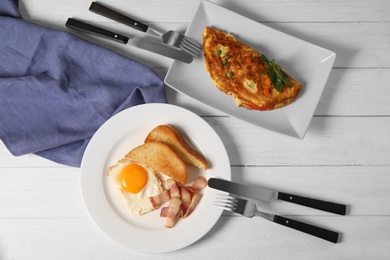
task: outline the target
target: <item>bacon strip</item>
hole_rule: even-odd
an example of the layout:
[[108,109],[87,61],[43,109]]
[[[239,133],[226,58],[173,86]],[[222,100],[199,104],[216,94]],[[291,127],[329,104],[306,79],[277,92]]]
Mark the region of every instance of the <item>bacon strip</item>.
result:
[[177,183],[174,181],[175,182],[171,184],[169,190],[171,198],[172,197],[179,197],[180,199],[180,189]]
[[189,190],[184,186],[180,186],[180,190],[182,203],[182,208],[183,212],[186,212],[191,202],[191,196],[192,196]]
[[196,193],[198,191],[196,190],[190,186],[185,186],[186,189],[192,194]]
[[160,217],[167,217],[169,207],[162,207],[160,213]]
[[195,180],[191,186],[191,188],[193,188],[197,192],[205,188],[208,184],[206,179],[200,176],[198,176],[196,180]]
[[207,181],[204,177],[199,176],[194,182],[191,186],[183,186],[179,185],[176,181],[172,179],[167,179],[166,184],[167,190],[165,190],[159,194],[155,196],[149,198],[154,208],[156,208],[165,202],[169,201],[169,205],[161,208],[160,217],[166,217],[166,221],[165,226],[168,228],[172,228],[180,217],[185,218],[189,216],[192,213],[199,202],[202,195],[198,192],[203,189],[207,186]]
[[187,217],[192,213],[196,206],[199,202],[201,198],[202,195],[199,193],[195,193],[192,198],[191,202],[187,210],[183,216],[183,218],[186,218]]
[[177,184],[175,180],[171,178],[166,180],[166,185],[167,189],[170,189],[171,186],[175,184]]
[[169,203],[169,204],[166,221],[165,223],[165,227],[170,228],[172,228],[175,224],[180,214],[180,207],[182,203],[182,201],[177,197],[172,197]]
[[154,208],[156,208],[163,203],[169,201],[171,198],[170,194],[168,190],[165,190],[160,193],[154,196],[150,197],[149,198],[149,199],[152,204]]

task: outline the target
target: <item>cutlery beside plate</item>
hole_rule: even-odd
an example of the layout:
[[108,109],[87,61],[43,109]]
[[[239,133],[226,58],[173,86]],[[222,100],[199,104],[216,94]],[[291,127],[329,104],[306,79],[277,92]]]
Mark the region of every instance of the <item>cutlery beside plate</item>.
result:
[[228,192],[237,195],[242,196],[253,199],[258,200],[270,202],[274,200],[281,200],[324,211],[342,215],[346,215],[346,205],[305,197],[283,192],[274,191],[272,190],[256,186],[246,185],[220,179],[214,178],[210,178],[208,182],[209,187]]
[[[256,186],[245,185],[217,178],[210,178],[208,181],[208,186],[215,189],[228,192],[232,195],[236,195],[261,201],[271,202],[277,199],[325,211],[342,215],[346,215],[346,205],[291,194],[272,190]],[[222,197],[217,197],[215,201],[214,206],[243,215],[250,218],[256,215],[264,218],[272,222],[309,234],[334,243],[338,243],[340,233],[319,227],[281,216],[260,211],[256,206],[255,202],[250,201],[232,196],[224,196]]]
[[331,230],[309,224],[289,218],[282,216],[263,212],[259,210],[254,202],[243,199],[237,198],[233,196],[221,196],[215,201],[214,205],[217,207],[220,207],[226,210],[240,214],[246,217],[251,218],[255,216],[258,216],[270,221],[284,226],[299,231],[306,233],[333,243],[338,243],[339,237],[339,233]]
[[160,42],[153,40],[149,38],[137,36],[132,38],[127,37],[117,33],[110,31],[104,29],[81,21],[73,18],[69,18],[66,23],[67,27],[80,30],[94,34],[114,40],[125,44],[129,43],[136,47],[144,49],[167,57],[186,63],[190,63],[193,61],[193,57],[187,53]]
[[190,39],[186,36],[178,32],[171,30],[167,32],[160,31],[130,17],[97,2],[92,2],[92,3],[89,9],[91,11],[129,26],[135,29],[145,33],[151,36],[156,39],[158,39],[165,44],[178,48],[182,51],[187,53],[191,55],[196,58],[200,57],[202,49],[202,45]]

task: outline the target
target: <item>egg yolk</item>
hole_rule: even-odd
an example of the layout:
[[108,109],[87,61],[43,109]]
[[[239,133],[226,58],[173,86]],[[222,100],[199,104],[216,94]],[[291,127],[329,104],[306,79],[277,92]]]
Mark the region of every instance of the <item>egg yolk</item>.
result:
[[146,184],[148,180],[148,174],[144,167],[141,166],[137,164],[132,164],[125,166],[121,171],[118,177],[118,180],[123,191],[132,193],[134,194],[139,192],[143,189]]

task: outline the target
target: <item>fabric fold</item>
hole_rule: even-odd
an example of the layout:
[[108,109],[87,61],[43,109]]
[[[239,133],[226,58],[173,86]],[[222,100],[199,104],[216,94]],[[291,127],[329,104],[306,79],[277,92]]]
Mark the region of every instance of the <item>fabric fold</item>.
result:
[[0,138],[14,156],[32,153],[62,164],[79,167],[85,149],[90,139],[99,127],[113,115],[132,106],[147,103],[166,103],[164,84],[161,78],[148,66],[103,47],[81,39],[67,32],[52,29],[24,21],[17,11],[17,2],[10,0],[0,0]]

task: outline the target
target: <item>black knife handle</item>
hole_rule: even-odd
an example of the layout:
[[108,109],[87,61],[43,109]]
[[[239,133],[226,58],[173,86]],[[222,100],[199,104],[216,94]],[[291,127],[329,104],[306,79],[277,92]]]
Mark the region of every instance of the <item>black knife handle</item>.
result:
[[114,40],[126,44],[129,40],[129,38],[125,36],[106,30],[89,24],[72,18],[69,18],[66,23],[66,26],[70,28],[76,29],[94,34]]
[[325,211],[342,215],[346,215],[346,205],[330,202],[319,200],[291,194],[280,192],[278,194],[278,199],[281,200],[313,208]]
[[282,216],[276,215],[275,216],[273,222],[277,223],[290,228],[306,233],[331,242],[336,243],[338,242],[339,233],[319,227],[308,224],[291,219]]
[[89,9],[91,11],[106,17],[124,24],[129,26],[135,29],[139,30],[143,32],[146,32],[149,26],[120,13],[107,7],[96,2],[92,2],[92,3]]

